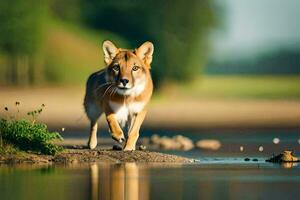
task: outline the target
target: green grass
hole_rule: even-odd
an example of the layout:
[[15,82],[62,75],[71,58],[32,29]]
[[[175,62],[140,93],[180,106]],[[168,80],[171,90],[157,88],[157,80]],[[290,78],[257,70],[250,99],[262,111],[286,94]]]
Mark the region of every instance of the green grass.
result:
[[0,155],[5,155],[18,154],[19,152],[19,150],[12,145],[8,143],[7,143],[0,138]]
[[293,76],[283,75],[277,76],[255,75],[251,75],[228,76],[230,75],[222,76],[202,76],[197,79],[193,82],[189,84],[184,84],[179,86],[179,90],[181,95],[193,97],[214,98],[250,98],[273,99],[300,99],[300,76]]
[[[15,154],[18,150],[29,151],[33,151],[39,153],[53,155],[63,150],[63,148],[52,143],[53,141],[58,140],[63,140],[59,133],[55,132],[49,132],[46,125],[38,122],[36,120],[38,116],[43,110],[43,105],[41,108],[27,113],[31,118],[31,120],[27,119],[16,119],[13,115],[5,118],[0,118],[0,154]],[[19,112],[18,107],[20,103],[16,102],[17,112]],[[9,108],[5,107],[6,112],[9,112]]]

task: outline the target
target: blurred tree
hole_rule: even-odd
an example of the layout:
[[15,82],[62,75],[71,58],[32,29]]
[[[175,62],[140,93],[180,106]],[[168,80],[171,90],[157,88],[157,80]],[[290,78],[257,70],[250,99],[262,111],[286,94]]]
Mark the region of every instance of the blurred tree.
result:
[[154,43],[155,49],[154,61],[152,69],[154,80],[157,84],[165,82],[169,80],[176,81],[180,80],[183,81],[190,80],[194,77],[199,74],[201,67],[205,64],[208,51],[208,41],[209,31],[218,24],[215,14],[216,8],[212,1],[208,0],[196,0],[184,1],[180,0],[166,1],[153,0],[135,1],[131,0],[113,1],[86,0],[81,2],[82,6],[82,13],[83,21],[94,28],[103,29],[115,32],[128,39],[132,47],[136,47],[146,40],[150,40]]
[[205,69],[205,72],[211,74],[274,74],[292,74],[290,75],[300,74],[300,48],[285,47],[285,48],[271,50],[261,54],[254,56],[250,56],[245,58],[241,57],[234,57],[229,60],[212,60]]
[[[169,80],[182,81],[190,80],[199,74],[201,68],[206,62],[207,55],[209,51],[209,44],[208,39],[210,30],[219,24],[217,15],[220,11],[212,0],[191,0],[187,2],[180,0],[167,1],[151,0],[138,1],[134,0],[110,0],[106,1],[92,0],[67,0],[63,1],[55,0],[16,0],[12,2],[8,0],[0,0],[0,62],[3,67],[3,54],[7,58],[6,68],[7,82],[14,84],[20,83],[24,84],[29,83],[33,84],[38,81],[38,77],[47,77],[42,70],[47,68],[54,74],[61,74],[63,70],[70,68],[71,62],[65,62],[64,56],[77,63],[83,60],[80,56],[75,57],[67,52],[62,53],[56,56],[56,61],[51,58],[47,59],[47,50],[52,49],[55,53],[62,42],[57,42],[58,46],[52,46],[47,43],[52,39],[66,41],[63,37],[56,38],[58,32],[64,29],[73,33],[83,31],[88,27],[104,30],[99,38],[110,37],[108,33],[115,33],[128,41],[131,48],[138,47],[143,41],[150,40],[155,44],[155,53],[152,71],[155,84],[163,83]],[[45,22],[51,22],[53,16],[63,23],[63,28],[54,33],[57,27]],[[66,26],[70,22],[83,24],[77,31]],[[45,35],[45,26],[48,26],[47,33],[47,40],[43,39]],[[44,40],[46,42],[45,53],[42,49]],[[52,12],[48,20],[48,13],[49,6]],[[52,64],[56,62],[56,69]],[[86,34],[88,39],[91,34]],[[68,48],[60,48],[64,50]]]
[[55,16],[64,20],[78,22],[82,21],[81,20],[81,9],[80,4],[82,0],[63,0],[65,1],[57,0],[51,0],[50,2],[49,0],[49,5],[50,9]]
[[44,31],[43,26],[44,18],[47,8],[46,0],[14,0],[13,2],[8,0],[0,0],[0,50],[7,58],[6,70],[7,78],[7,82],[11,84],[23,84],[32,83],[37,79],[38,75],[36,71],[39,62],[36,55],[41,46]]

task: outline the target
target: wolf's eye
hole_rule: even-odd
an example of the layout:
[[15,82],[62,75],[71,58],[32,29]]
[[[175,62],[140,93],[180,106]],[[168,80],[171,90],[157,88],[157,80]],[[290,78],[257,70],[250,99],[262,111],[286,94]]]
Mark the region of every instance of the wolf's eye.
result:
[[115,64],[117,65],[114,65],[112,69],[117,72],[119,71],[119,65]]
[[137,66],[133,66],[132,70],[135,71],[139,70],[139,67]]

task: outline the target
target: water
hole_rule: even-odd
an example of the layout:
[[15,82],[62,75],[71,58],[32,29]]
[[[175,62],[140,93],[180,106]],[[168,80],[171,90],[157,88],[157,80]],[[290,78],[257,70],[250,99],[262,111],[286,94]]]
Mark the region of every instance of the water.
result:
[[[0,166],[0,199],[10,199],[14,200],[23,199],[38,200],[67,199],[119,199],[127,199],[131,200],[140,199],[237,199],[295,199],[299,196],[300,180],[300,167],[297,163],[280,165],[265,162],[266,158],[274,152],[279,152],[286,148],[291,148],[298,152],[300,151],[298,142],[299,132],[295,130],[291,131],[276,131],[268,133],[258,131],[244,134],[228,133],[222,133],[194,135],[189,136],[195,140],[207,138],[220,140],[222,145],[220,149],[216,151],[194,149],[188,152],[168,151],[166,152],[182,155],[196,159],[197,163],[185,165],[173,164],[137,164],[133,163],[113,164],[101,163],[74,165],[33,166],[29,165],[13,166]],[[274,137],[280,138],[280,143],[275,145],[272,141]],[[259,146],[265,147],[263,152],[258,151]],[[240,145],[244,145],[244,151],[240,152]],[[245,161],[246,156],[251,161]]]
[[28,199],[32,200],[39,199],[47,200],[54,199],[128,199],[132,200],[139,199],[283,199],[294,199],[298,196],[300,184],[300,172],[298,167],[286,169],[281,166],[262,162],[253,162],[245,164],[241,161],[227,162],[226,160],[215,162],[211,162],[208,160],[202,164],[182,165],[168,165],[158,164],[150,165],[130,163],[120,164],[96,164],[76,166],[54,166],[46,167],[36,166],[0,167],[0,185],[1,199]]

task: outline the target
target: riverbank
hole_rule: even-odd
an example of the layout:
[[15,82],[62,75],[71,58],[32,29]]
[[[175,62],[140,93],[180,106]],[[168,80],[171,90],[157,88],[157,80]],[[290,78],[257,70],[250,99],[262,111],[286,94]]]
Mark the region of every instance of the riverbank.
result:
[[53,156],[49,155],[44,155],[32,153],[26,153],[28,152],[6,155],[0,155],[0,164],[69,164],[92,163],[96,162],[117,163],[129,162],[142,163],[190,163],[194,162],[193,160],[179,156],[161,153],[149,151],[121,151],[111,150],[97,149],[93,150],[80,148],[76,149],[69,149],[64,150],[63,152]]

